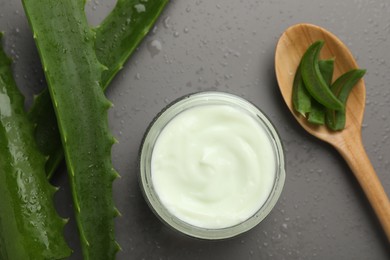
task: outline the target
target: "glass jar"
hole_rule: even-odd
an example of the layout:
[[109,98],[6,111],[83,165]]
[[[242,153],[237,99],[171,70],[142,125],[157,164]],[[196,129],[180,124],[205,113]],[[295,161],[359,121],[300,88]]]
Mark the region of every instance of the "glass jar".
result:
[[[142,143],[140,151],[139,170],[139,180],[142,192],[149,206],[161,221],[170,227],[180,232],[193,237],[212,240],[219,239],[223,239],[236,236],[251,229],[261,222],[269,213],[275,205],[282,191],[285,180],[285,162],[282,144],[275,128],[270,121],[256,106],[244,99],[235,95],[221,92],[208,91],[187,95],[173,102],[157,115],[147,130]],[[251,116],[265,131],[272,145],[272,151],[274,154],[276,165],[272,189],[263,205],[258,209],[256,213],[236,225],[220,228],[206,228],[192,225],[182,220],[173,214],[167,209],[159,198],[153,183],[152,176],[152,157],[155,144],[164,128],[171,120],[184,111],[196,107],[205,105],[227,105],[238,109],[244,113]]]

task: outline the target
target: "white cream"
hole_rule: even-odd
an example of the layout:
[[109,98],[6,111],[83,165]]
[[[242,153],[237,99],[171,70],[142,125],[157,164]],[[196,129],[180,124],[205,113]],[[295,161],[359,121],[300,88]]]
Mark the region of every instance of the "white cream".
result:
[[200,105],[181,112],[166,125],[160,134],[153,149],[151,170],[153,186],[160,200],[169,212],[185,222],[198,227],[214,229],[229,227],[236,225],[254,215],[266,201],[273,187],[276,168],[276,159],[271,140],[263,126],[258,123],[256,119],[241,109],[226,105]]

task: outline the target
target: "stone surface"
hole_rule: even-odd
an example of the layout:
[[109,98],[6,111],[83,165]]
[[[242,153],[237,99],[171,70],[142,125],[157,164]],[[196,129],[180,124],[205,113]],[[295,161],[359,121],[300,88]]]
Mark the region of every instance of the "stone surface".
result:
[[[322,26],[334,33],[350,47],[360,66],[368,71],[365,77],[367,96],[367,103],[362,135],[367,152],[388,194],[390,194],[390,88],[390,44],[390,4],[387,0],[369,1],[342,1],[332,0],[321,2],[306,0],[277,0],[273,1],[251,0],[182,1],[172,0],[163,12],[154,29],[145,39],[123,69],[112,82],[106,96],[115,104],[109,115],[110,126],[119,143],[113,147],[113,162],[122,177],[114,183],[114,198],[122,216],[116,219],[117,238],[123,250],[117,254],[117,259],[353,259],[390,259],[389,245],[364,195],[346,164],[330,146],[315,139],[304,132],[289,113],[279,92],[274,73],[274,51],[278,38],[286,28],[296,23],[307,22]],[[183,95],[204,90],[217,90],[236,94],[254,103],[268,115],[278,130],[284,144],[287,163],[287,177],[284,190],[276,207],[266,219],[251,231],[233,239],[215,242],[197,240],[175,233],[163,225],[153,214],[145,202],[138,185],[137,174],[138,149],[147,126],[159,111],[170,102]],[[17,82],[26,96],[26,107],[30,104],[33,96],[45,85],[44,77],[31,33],[20,2],[0,0],[0,30],[5,32],[6,51],[15,59],[14,69]],[[75,251],[71,259],[81,259],[65,167],[64,165],[53,182],[61,187],[55,198],[60,214],[71,219],[65,231],[67,237]],[[87,12],[92,24],[98,24],[113,6],[115,2],[91,0],[87,5]]]

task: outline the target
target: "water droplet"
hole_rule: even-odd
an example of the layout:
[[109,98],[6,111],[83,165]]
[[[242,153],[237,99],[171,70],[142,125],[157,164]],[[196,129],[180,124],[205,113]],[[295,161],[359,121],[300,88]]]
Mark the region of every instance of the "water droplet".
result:
[[142,4],[136,4],[134,7],[138,13],[141,13],[146,11],[146,9],[144,5]]
[[155,40],[151,41],[148,45],[148,49],[151,54],[152,58],[153,57],[159,53],[162,49],[162,45],[160,41],[158,40]]
[[22,201],[25,203],[29,202],[28,201],[28,197],[25,195],[22,196]]
[[164,27],[168,29],[170,26],[170,22],[169,24],[170,18],[169,16],[165,18],[163,22]]
[[287,223],[283,223],[282,226],[283,230],[287,230],[288,226],[288,224]]
[[183,30],[184,33],[188,33],[189,31],[189,30],[186,26]]
[[225,74],[224,77],[226,80],[230,79],[234,76],[231,74]]
[[140,80],[141,78],[141,77],[140,73],[136,73],[135,78],[135,79]]
[[175,31],[173,35],[175,36],[173,37],[177,37],[176,38],[180,36],[180,33],[177,31]]

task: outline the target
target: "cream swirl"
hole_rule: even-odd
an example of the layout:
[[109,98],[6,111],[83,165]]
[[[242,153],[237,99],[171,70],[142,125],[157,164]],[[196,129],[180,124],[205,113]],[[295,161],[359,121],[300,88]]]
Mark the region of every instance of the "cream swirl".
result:
[[274,183],[276,162],[272,142],[263,126],[254,118],[242,109],[226,105],[200,105],[181,112],[166,125],[160,134],[153,149],[152,160],[152,180],[154,188],[162,204],[174,215],[180,219],[192,225],[205,228],[222,228],[235,225],[247,219],[256,213],[265,202],[271,192]]

